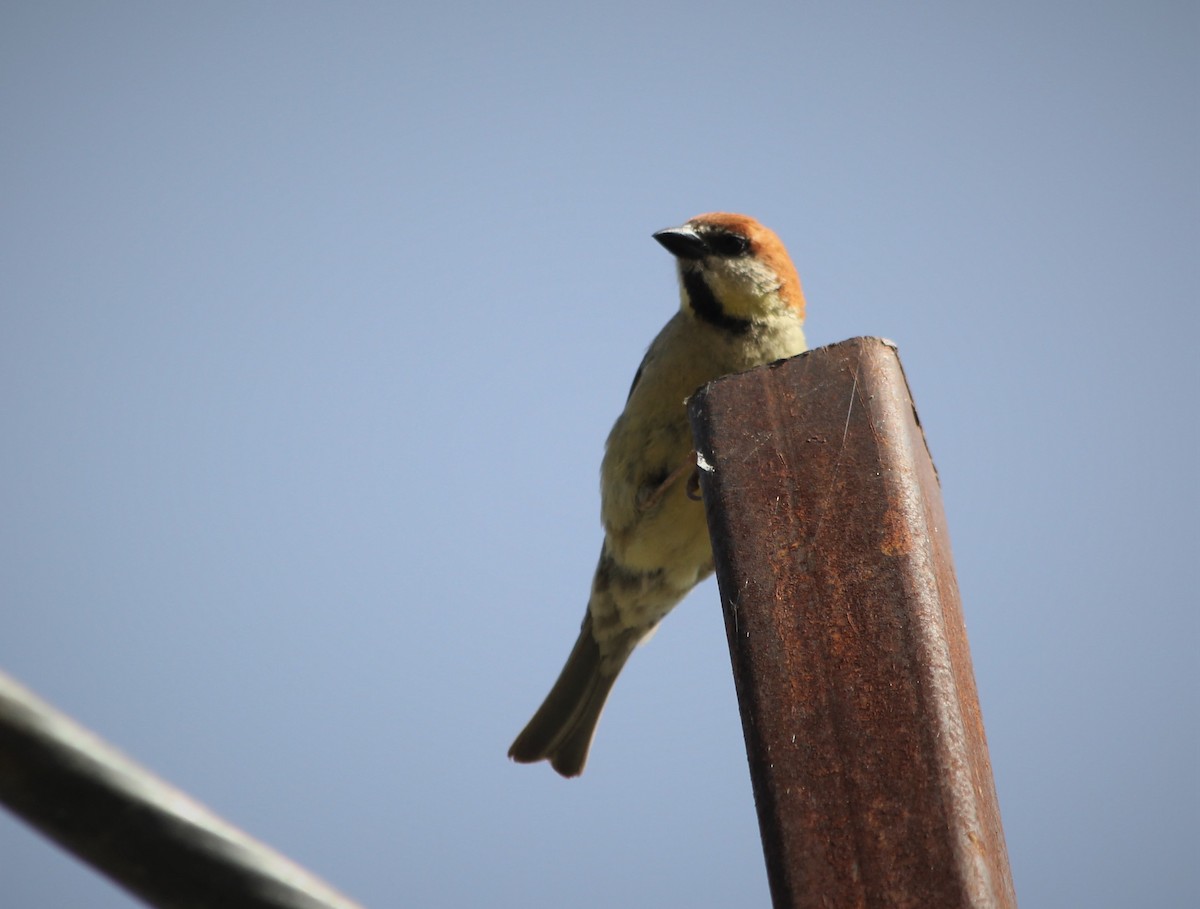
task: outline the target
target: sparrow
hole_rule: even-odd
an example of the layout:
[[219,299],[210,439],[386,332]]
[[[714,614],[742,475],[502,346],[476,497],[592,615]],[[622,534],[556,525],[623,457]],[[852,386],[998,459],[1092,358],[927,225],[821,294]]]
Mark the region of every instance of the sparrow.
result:
[[676,259],[681,305],[650,345],[635,375],[624,408],[608,436],[601,468],[601,511],[604,539],[580,633],[562,671],[543,703],[512,745],[508,756],[521,764],[547,760],[562,777],[577,777],[583,770],[600,715],[617,676],[633,651],[686,594],[713,571],[713,556],[704,511],[695,479],[696,464],[685,401],[698,387],[714,379],[801,353],[807,348],[803,328],[805,304],[797,272],[777,234],[749,216],[710,212],[652,235]]

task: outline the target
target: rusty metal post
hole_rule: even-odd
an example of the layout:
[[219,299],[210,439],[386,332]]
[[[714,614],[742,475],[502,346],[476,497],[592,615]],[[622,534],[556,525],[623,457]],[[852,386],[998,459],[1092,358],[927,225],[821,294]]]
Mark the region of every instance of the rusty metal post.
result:
[[356,909],[361,908],[291,861],[226,822],[119,753],[0,672],[0,803],[150,905],[178,909]]
[[771,891],[775,908],[1015,909],[1016,903],[936,475],[895,349],[880,339],[858,338],[708,385],[692,397],[690,411]]

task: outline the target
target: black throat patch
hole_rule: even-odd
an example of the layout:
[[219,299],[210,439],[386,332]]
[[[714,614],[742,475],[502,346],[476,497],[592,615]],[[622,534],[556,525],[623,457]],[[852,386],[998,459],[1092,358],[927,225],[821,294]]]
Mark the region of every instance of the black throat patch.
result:
[[744,334],[749,330],[752,324],[750,320],[731,316],[726,313],[701,274],[696,270],[686,268],[683,272],[683,283],[692,309],[697,317],[720,329],[736,335]]

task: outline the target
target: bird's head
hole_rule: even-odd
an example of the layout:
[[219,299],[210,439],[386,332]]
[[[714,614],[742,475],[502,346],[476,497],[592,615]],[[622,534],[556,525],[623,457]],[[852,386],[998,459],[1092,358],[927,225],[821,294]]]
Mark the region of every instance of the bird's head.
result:
[[745,330],[751,323],[782,314],[803,318],[805,303],[798,275],[785,248],[775,233],[751,217],[729,213],[709,213],[693,218],[681,226],[657,231],[653,237],[677,258],[683,307],[691,309],[697,317],[729,330]]

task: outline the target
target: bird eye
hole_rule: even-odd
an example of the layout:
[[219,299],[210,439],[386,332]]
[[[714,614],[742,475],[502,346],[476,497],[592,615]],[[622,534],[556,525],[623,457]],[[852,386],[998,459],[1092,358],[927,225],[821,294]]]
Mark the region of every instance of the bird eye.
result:
[[746,254],[749,249],[749,239],[734,233],[721,233],[710,236],[709,245],[715,254],[726,257],[738,257]]

